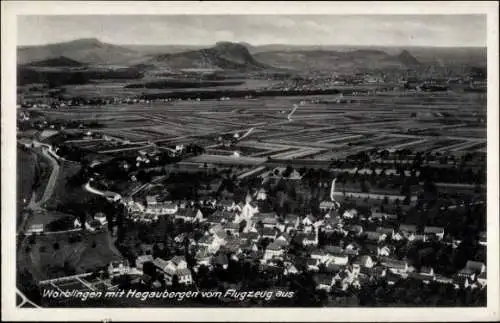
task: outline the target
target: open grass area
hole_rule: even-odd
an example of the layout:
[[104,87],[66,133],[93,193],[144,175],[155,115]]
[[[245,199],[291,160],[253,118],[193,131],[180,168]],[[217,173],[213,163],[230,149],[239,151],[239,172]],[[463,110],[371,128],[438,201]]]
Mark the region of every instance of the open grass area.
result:
[[71,178],[79,172],[81,166],[75,163],[69,162],[63,162],[61,165],[58,178],[51,199],[47,203],[47,208],[52,209],[57,208],[58,205],[63,205],[69,202],[76,201],[81,201],[90,196],[88,192],[83,189],[83,186],[79,185],[75,185],[71,182]]
[[82,233],[50,234],[39,236],[26,238],[23,244],[19,249],[17,260],[20,269],[26,269],[31,272],[36,280],[42,280],[95,270],[95,268],[108,265],[110,261],[120,259],[120,255],[113,246],[107,231],[93,233]]
[[30,201],[33,191],[35,183],[36,177],[36,158],[32,152],[28,150],[24,149],[17,149],[17,163],[18,167],[17,176],[17,202],[18,214],[26,204]]

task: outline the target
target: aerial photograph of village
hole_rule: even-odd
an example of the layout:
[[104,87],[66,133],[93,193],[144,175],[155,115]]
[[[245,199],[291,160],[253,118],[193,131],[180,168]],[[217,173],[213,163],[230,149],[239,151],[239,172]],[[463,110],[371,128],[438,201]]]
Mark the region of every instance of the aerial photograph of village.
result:
[[486,157],[487,75],[486,16],[472,15],[337,15],[268,15],[44,16],[18,16],[17,41],[17,149],[16,292],[18,308],[169,307],[486,307]]

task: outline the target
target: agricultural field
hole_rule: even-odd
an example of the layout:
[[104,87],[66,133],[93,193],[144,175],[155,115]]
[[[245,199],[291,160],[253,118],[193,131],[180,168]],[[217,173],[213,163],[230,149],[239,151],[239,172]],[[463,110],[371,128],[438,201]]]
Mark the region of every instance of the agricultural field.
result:
[[[204,163],[240,164],[259,163],[269,158],[288,160],[299,159],[327,160],[344,157],[364,151],[391,149],[410,149],[416,152],[429,153],[451,152],[456,153],[484,151],[486,143],[484,129],[479,118],[485,115],[485,96],[480,93],[455,92],[431,93],[418,92],[412,93],[394,91],[381,94],[345,94],[340,101],[336,95],[318,95],[305,97],[283,96],[278,97],[238,98],[227,100],[157,100],[131,104],[112,104],[104,106],[80,106],[63,109],[38,111],[48,119],[95,120],[101,125],[94,132],[124,141],[120,143],[111,143],[103,139],[85,140],[75,140],[72,144],[93,152],[113,156],[136,153],[143,148],[151,149],[153,144],[160,148],[174,145],[194,143],[206,148],[206,155],[194,158],[189,162]],[[223,147],[217,140],[223,135],[243,135],[251,128],[251,134],[229,147]],[[239,157],[233,155],[236,150]],[[289,115],[295,106],[294,113]]]

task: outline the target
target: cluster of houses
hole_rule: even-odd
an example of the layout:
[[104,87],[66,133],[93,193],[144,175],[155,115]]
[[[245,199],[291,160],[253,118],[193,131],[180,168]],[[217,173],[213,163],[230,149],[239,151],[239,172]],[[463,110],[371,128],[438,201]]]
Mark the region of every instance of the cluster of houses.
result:
[[[146,284],[150,284],[156,287],[160,287],[162,284],[157,278],[156,272],[162,275],[165,285],[171,286],[173,283],[176,276],[179,284],[187,285],[191,285],[193,282],[192,272],[188,267],[186,260],[184,256],[175,256],[168,260],[163,259],[159,257],[155,258],[150,254],[142,255],[136,258],[135,265],[132,267],[127,260],[113,261],[108,265],[108,273],[110,277],[116,277],[126,275],[132,275],[138,277],[136,281]],[[154,273],[146,269],[146,264],[150,264],[150,268],[156,273]]]
[[[455,249],[461,241],[445,239],[445,228],[433,226],[420,227],[412,224],[400,224],[398,228],[384,225],[386,219],[394,219],[394,215],[375,212],[367,218],[360,215],[353,209],[340,213],[336,201],[324,201],[320,203],[320,209],[324,216],[316,217],[311,214],[304,216],[290,214],[280,217],[274,212],[267,213],[259,212],[259,201],[266,198],[265,191],[261,189],[253,196],[258,198],[256,202],[249,194],[244,202],[237,204],[230,200],[212,202],[217,211],[205,216],[191,203],[176,204],[170,201],[160,202],[154,197],[148,197],[146,207],[134,202],[129,202],[129,208],[142,215],[150,215],[157,219],[160,216],[168,216],[185,221],[204,223],[207,229],[202,237],[197,241],[191,240],[190,245],[195,252],[196,263],[192,269],[196,272],[202,265],[210,269],[217,265],[227,269],[229,257],[236,261],[248,259],[259,262],[263,271],[282,271],[283,275],[297,274],[304,270],[312,272],[318,288],[328,291],[335,287],[345,290],[349,288],[359,288],[375,279],[383,279],[390,285],[404,279],[413,279],[428,283],[452,284],[456,288],[482,288],[486,286],[486,272],[484,264],[472,261],[454,277],[447,277],[434,272],[433,268],[428,267],[416,268],[404,258],[400,260],[395,254],[395,244],[434,241],[451,244]],[[177,274],[181,283],[189,284],[193,281],[183,262],[179,266],[177,258],[167,261],[147,255],[138,258],[139,263],[148,258],[167,278]],[[336,245],[320,243],[320,233],[325,235],[334,234],[346,238]],[[483,232],[479,238],[480,244],[486,244],[486,237]],[[300,249],[301,256],[297,256],[297,252],[290,253],[291,248]]]
[[[146,196],[146,205],[139,201],[135,201],[131,198],[127,198],[123,201],[128,210],[128,215],[132,220],[136,222],[153,223],[157,221],[162,217],[167,216],[171,217],[177,220],[182,220],[186,222],[203,222],[204,220],[202,212],[196,207],[194,202],[183,201],[179,203],[172,201],[158,201],[157,196]],[[211,202],[213,206],[215,202]]]

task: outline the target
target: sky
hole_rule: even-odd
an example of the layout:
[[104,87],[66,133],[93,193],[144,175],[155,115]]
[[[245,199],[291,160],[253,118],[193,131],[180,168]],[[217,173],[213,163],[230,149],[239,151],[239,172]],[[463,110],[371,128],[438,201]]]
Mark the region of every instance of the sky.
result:
[[478,15],[309,15],[168,15],[145,16],[103,15],[78,16],[72,15],[54,16],[18,16],[17,37],[18,45],[33,45],[62,42],[82,38],[97,38],[101,41],[116,44],[167,45],[171,44],[194,45],[209,45],[219,41],[246,42],[253,45],[276,44],[305,45],[413,46],[486,46],[486,16]]

